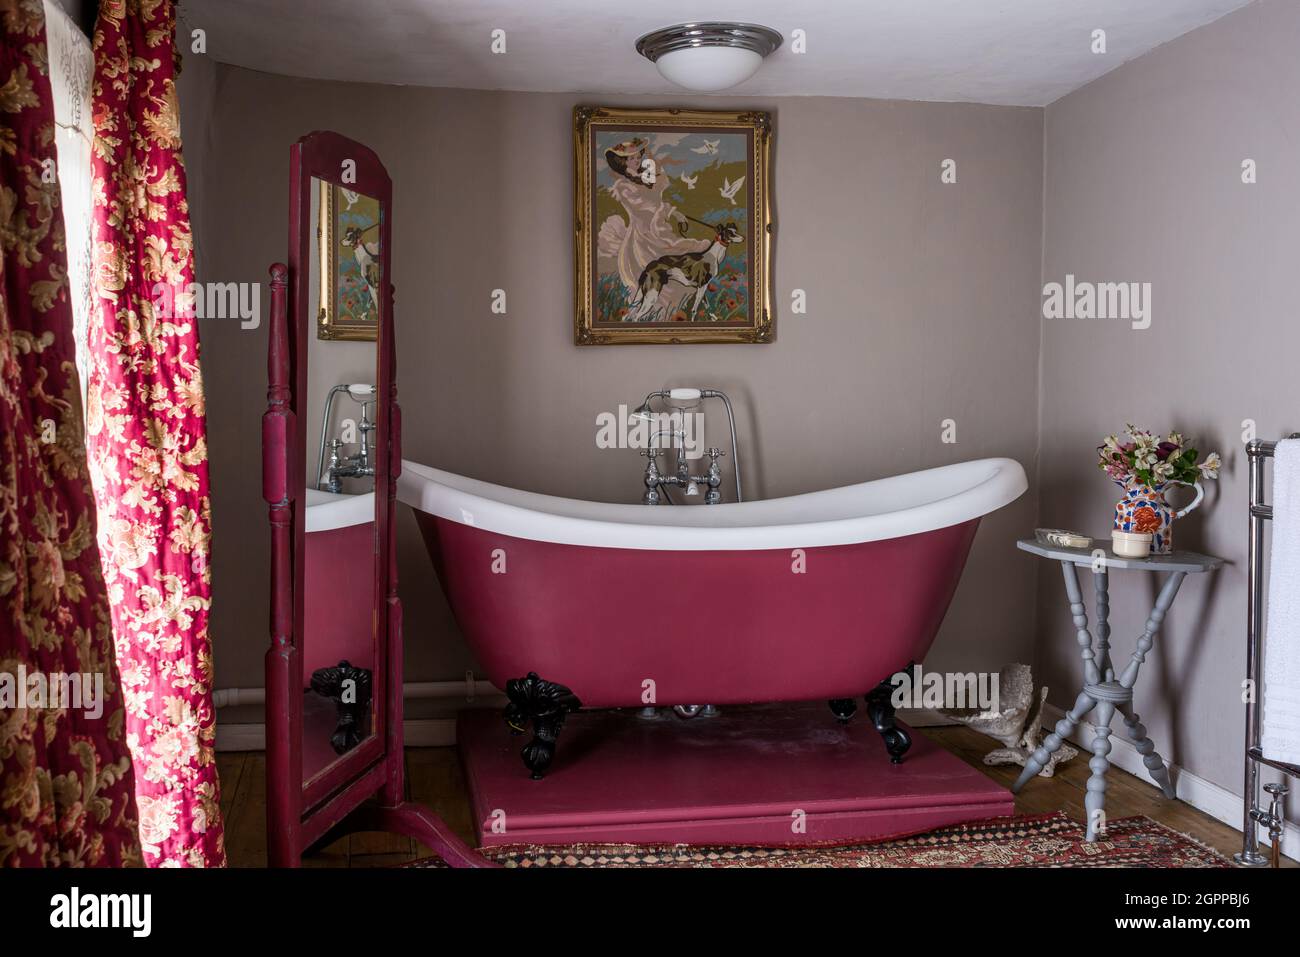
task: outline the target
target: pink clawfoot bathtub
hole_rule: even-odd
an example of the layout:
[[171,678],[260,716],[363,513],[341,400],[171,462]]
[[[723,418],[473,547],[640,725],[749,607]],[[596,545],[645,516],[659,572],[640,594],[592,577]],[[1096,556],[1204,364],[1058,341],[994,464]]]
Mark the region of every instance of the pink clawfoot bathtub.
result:
[[454,615],[489,679],[512,697],[508,717],[516,731],[531,719],[535,737],[523,753],[535,778],[549,765],[565,714],[578,706],[596,708],[830,700],[837,716],[847,720],[857,696],[867,695],[868,713],[897,761],[909,743],[879,685],[899,669],[925,658],[952,599],[980,518],[1016,499],[1028,486],[1019,463],[995,457],[840,488],[765,501],[689,507],[602,504],[547,496],[493,485],[406,461],[398,481],[398,499],[412,507]]

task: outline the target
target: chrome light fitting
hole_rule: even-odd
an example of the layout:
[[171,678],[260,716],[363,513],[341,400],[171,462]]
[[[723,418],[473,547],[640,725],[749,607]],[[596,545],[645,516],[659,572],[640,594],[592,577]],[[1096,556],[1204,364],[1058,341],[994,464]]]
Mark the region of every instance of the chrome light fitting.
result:
[[636,43],[636,51],[655,64],[661,75],[678,86],[700,92],[710,92],[729,88],[742,82],[756,72],[765,57],[777,49],[783,41],[781,34],[765,26],[731,22],[680,23],[641,36]]

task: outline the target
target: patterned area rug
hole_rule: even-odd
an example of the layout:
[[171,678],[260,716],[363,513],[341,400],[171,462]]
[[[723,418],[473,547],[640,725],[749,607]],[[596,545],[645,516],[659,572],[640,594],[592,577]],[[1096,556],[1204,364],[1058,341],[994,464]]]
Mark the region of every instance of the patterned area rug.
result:
[[[1059,811],[1048,815],[1009,817],[946,827],[921,835],[860,844],[789,847],[658,845],[584,845],[554,846],[512,845],[482,849],[483,855],[509,868],[656,868],[675,867],[698,868],[894,868],[917,867],[1070,868],[1159,868],[1232,867],[1228,859],[1193,838],[1142,816],[1111,821],[1105,838],[1089,845],[1085,840],[1085,828]],[[437,867],[443,862],[428,857],[404,866]]]

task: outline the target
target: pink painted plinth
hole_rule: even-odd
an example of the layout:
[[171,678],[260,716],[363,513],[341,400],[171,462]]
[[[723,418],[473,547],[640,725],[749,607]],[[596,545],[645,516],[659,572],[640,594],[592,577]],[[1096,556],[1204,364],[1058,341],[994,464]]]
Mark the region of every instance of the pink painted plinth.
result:
[[[532,781],[518,754],[528,736],[511,736],[498,711],[464,710],[458,721],[458,738],[480,845],[597,843],[800,844],[865,840],[916,833],[950,824],[1013,814],[1013,794],[916,732],[903,764],[893,766],[863,707],[848,726],[838,724],[825,703],[731,706],[716,717],[681,720],[669,711],[652,721],[639,718],[634,711],[594,711],[570,715],[561,734],[554,763],[542,781]],[[804,811],[805,832],[792,830],[795,810]],[[492,829],[494,820],[504,822],[504,831]]]

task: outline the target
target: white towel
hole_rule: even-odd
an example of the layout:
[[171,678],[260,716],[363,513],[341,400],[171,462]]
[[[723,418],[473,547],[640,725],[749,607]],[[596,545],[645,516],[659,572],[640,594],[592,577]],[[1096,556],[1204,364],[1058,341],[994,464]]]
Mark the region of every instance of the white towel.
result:
[[1264,678],[1261,747],[1265,758],[1300,765],[1300,438],[1279,441],[1275,452],[1272,496],[1273,512],[1269,587],[1263,661]]

